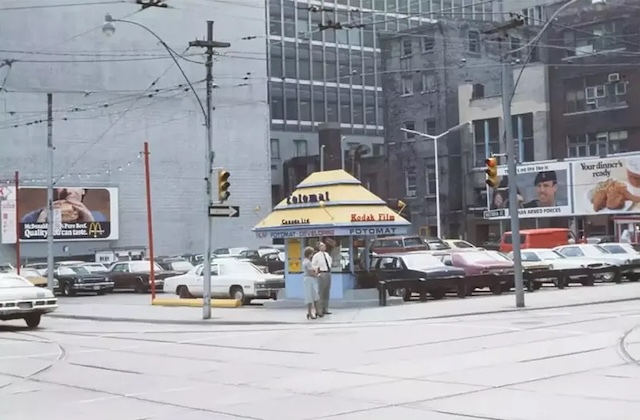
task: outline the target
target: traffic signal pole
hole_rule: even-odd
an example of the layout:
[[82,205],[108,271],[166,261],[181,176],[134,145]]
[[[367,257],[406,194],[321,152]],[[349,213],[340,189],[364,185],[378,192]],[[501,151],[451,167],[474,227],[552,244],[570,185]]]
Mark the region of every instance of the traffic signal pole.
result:
[[193,41],[189,43],[189,47],[196,47],[205,48],[206,52],[206,59],[205,63],[206,71],[206,119],[205,172],[205,178],[207,201],[206,218],[207,228],[205,234],[205,245],[203,275],[203,319],[211,319],[211,268],[213,221],[209,214],[209,209],[214,203],[213,196],[214,192],[212,186],[214,156],[213,147],[212,118],[213,105],[212,107],[212,97],[213,83],[212,68],[214,48],[226,48],[230,47],[230,43],[213,41],[213,21],[207,21],[207,39]]

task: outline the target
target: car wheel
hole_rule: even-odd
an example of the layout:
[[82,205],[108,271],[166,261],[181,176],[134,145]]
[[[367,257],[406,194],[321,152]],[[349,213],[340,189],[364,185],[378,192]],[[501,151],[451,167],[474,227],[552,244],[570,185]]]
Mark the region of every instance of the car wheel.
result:
[[540,282],[533,282],[533,290],[540,290],[542,286],[542,283]]
[[397,297],[403,297],[405,294],[406,289],[405,288],[401,288],[399,289],[394,289],[393,291],[393,295]]
[[106,294],[106,290],[104,289],[97,291],[97,295],[100,296],[102,296]]
[[238,286],[234,286],[230,288],[230,298],[233,299],[238,300],[242,302],[245,298],[245,295],[242,287]]
[[146,292],[146,288],[142,279],[137,279],[136,281],[135,288],[135,292],[138,293],[144,293]]
[[71,289],[71,287],[69,283],[64,283],[62,289],[62,295],[65,296],[75,296],[75,291]]
[[104,291],[106,291],[106,293],[113,293],[114,289],[112,288],[108,288]]
[[176,294],[182,299],[188,299],[193,297],[189,291],[188,287],[186,286],[179,286]]
[[430,291],[428,294],[436,300],[438,300],[443,299],[446,295],[446,289],[437,289]]
[[245,297],[242,301],[242,304],[245,305],[250,305],[250,304],[252,300],[253,299],[249,298]]
[[41,320],[41,314],[32,314],[25,316],[25,318],[24,319],[28,327],[33,329],[38,327]]
[[401,295],[403,299],[403,301],[407,302],[411,300],[412,295],[412,291],[410,289],[406,288],[407,289],[403,289],[403,294]]
[[490,291],[495,295],[501,295],[503,292],[503,285],[498,283],[499,284],[494,284],[489,287]]
[[631,282],[637,282],[640,278],[640,276],[637,274],[632,274],[628,276],[628,281]]

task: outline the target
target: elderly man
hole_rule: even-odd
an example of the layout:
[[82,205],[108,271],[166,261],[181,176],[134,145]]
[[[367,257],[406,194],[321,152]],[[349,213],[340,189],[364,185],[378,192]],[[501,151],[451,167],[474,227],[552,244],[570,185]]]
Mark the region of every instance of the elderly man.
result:
[[318,244],[318,252],[313,257],[311,262],[313,267],[319,272],[318,277],[318,290],[319,298],[317,310],[317,315],[320,317],[331,313],[328,310],[328,308],[331,284],[331,274],[332,258],[326,251],[326,245],[320,241]]

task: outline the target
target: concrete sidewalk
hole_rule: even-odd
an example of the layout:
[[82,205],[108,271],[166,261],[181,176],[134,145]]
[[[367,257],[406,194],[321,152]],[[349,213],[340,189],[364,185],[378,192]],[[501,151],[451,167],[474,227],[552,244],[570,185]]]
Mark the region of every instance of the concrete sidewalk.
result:
[[[513,293],[500,296],[480,296],[463,299],[452,297],[439,301],[417,302],[396,306],[353,309],[336,309],[333,314],[319,321],[328,324],[386,322],[444,318],[517,311],[526,311],[627,301],[640,299],[640,283],[624,283],[619,285],[603,284],[592,287],[573,287],[562,290],[552,288],[525,294],[526,309],[515,308],[515,297]],[[201,320],[202,312],[200,308],[162,307],[151,306],[149,295],[116,294],[98,297],[60,298],[58,311],[48,316],[59,318],[99,321],[198,325],[208,324],[223,325],[270,325],[307,323],[304,309],[266,309],[259,306],[249,306],[237,308],[213,308],[211,320]]]

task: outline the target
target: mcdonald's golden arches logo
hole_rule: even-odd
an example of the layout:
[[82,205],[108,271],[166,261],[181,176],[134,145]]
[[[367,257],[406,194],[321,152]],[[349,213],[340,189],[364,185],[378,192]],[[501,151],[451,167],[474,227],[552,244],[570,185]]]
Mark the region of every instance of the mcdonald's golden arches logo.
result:
[[97,237],[102,235],[104,232],[100,223],[98,222],[91,222],[89,225],[88,231],[88,235],[94,237],[92,238],[97,238]]

